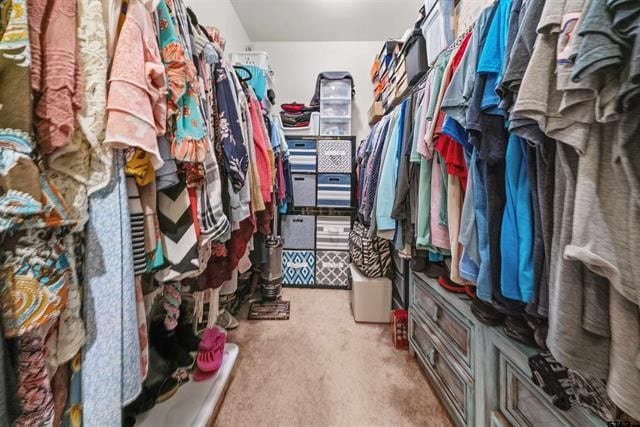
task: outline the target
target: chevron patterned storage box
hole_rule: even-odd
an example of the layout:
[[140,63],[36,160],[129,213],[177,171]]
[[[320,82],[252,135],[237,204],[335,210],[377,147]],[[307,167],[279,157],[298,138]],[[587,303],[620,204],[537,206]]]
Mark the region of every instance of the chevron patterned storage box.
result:
[[283,285],[294,285],[298,286],[302,285],[315,286],[315,255],[314,251],[307,251],[285,250],[284,249],[282,257],[283,281]]
[[352,156],[352,144],[351,140],[318,140],[317,169],[319,173],[345,173],[350,174],[352,170],[353,157]]
[[351,206],[351,174],[326,174],[318,174],[317,183],[318,187],[317,206],[320,207],[347,208]]
[[299,172],[306,173],[316,173],[317,151],[317,143],[315,140],[293,139],[287,139],[290,155],[289,159],[291,167],[291,171],[295,173]]
[[316,251],[316,284],[322,286],[328,286],[340,288],[349,288],[349,253],[345,251]]
[[296,208],[305,207],[316,207],[316,174],[303,174],[297,173],[292,175],[294,205]]
[[315,248],[315,241],[314,237],[316,226],[316,217],[311,215],[283,215],[281,219],[281,235],[284,241],[283,246],[284,249],[311,250]]
[[316,249],[321,250],[341,250],[348,251],[349,247],[349,235],[351,228],[351,217],[347,216],[318,216],[316,222]]

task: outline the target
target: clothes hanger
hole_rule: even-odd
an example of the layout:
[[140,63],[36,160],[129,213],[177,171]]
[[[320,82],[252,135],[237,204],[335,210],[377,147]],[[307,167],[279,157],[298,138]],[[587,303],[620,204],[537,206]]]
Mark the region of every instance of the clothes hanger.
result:
[[[236,70],[236,74],[241,82],[246,82],[252,79],[253,75],[251,71],[246,67],[241,65],[233,65],[234,69]],[[238,72],[239,70],[243,71],[247,73],[249,77],[247,78],[243,78]]]
[[456,49],[463,42],[467,35],[473,31],[475,27],[475,21],[467,27],[458,37],[446,50],[447,51],[451,51]]
[[186,11],[190,19],[193,26],[198,28],[199,30],[200,23],[199,25],[199,21],[195,13],[191,8],[192,7],[188,7],[187,6]]

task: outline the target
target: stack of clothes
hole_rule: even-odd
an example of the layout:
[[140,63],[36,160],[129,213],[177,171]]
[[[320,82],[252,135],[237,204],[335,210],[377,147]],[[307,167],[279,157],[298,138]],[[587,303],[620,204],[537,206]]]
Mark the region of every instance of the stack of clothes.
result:
[[283,104],[281,105],[282,111],[280,112],[282,123],[284,127],[305,127],[309,126],[312,112],[319,111],[319,106],[305,106],[305,104],[301,104],[294,102],[295,103]]

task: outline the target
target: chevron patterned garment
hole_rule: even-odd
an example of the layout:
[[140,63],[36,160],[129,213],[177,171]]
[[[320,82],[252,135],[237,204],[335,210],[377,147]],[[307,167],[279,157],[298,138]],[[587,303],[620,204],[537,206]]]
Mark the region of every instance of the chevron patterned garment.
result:
[[191,210],[189,194],[186,184],[183,182],[168,189],[158,192],[157,213],[168,266],[155,274],[155,279],[161,282],[176,281],[199,274],[198,240]]
[[347,174],[318,174],[317,183],[318,190],[317,199],[317,207],[347,208],[351,206],[351,175]]
[[319,140],[318,142],[317,167],[318,173],[345,173],[350,174],[352,170],[353,157],[351,140]]
[[316,249],[321,250],[343,250],[347,251],[349,246],[349,234],[351,230],[351,218],[348,216],[318,216],[316,224]]
[[284,250],[282,258],[283,280],[283,285],[304,285],[315,286],[315,255],[314,251],[294,251]]
[[350,260],[348,251],[316,251],[316,285],[349,288],[349,275],[348,273]]
[[316,172],[317,153],[317,146],[315,140],[292,140],[290,139],[287,141],[290,154],[289,160],[291,165],[291,172],[314,173]]

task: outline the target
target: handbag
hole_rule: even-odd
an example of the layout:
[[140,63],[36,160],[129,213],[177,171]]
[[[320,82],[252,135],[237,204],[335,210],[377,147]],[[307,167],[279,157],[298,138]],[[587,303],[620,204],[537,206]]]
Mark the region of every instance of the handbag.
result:
[[389,277],[391,273],[391,242],[387,240],[374,236],[373,238],[368,237],[368,230],[366,226],[359,222],[355,222],[353,227],[349,235],[349,253],[352,261],[362,274],[370,278]]
[[407,46],[406,50],[405,59],[407,78],[408,86],[415,85],[429,69],[428,63],[426,41],[420,29],[416,28],[413,34],[407,42]]

